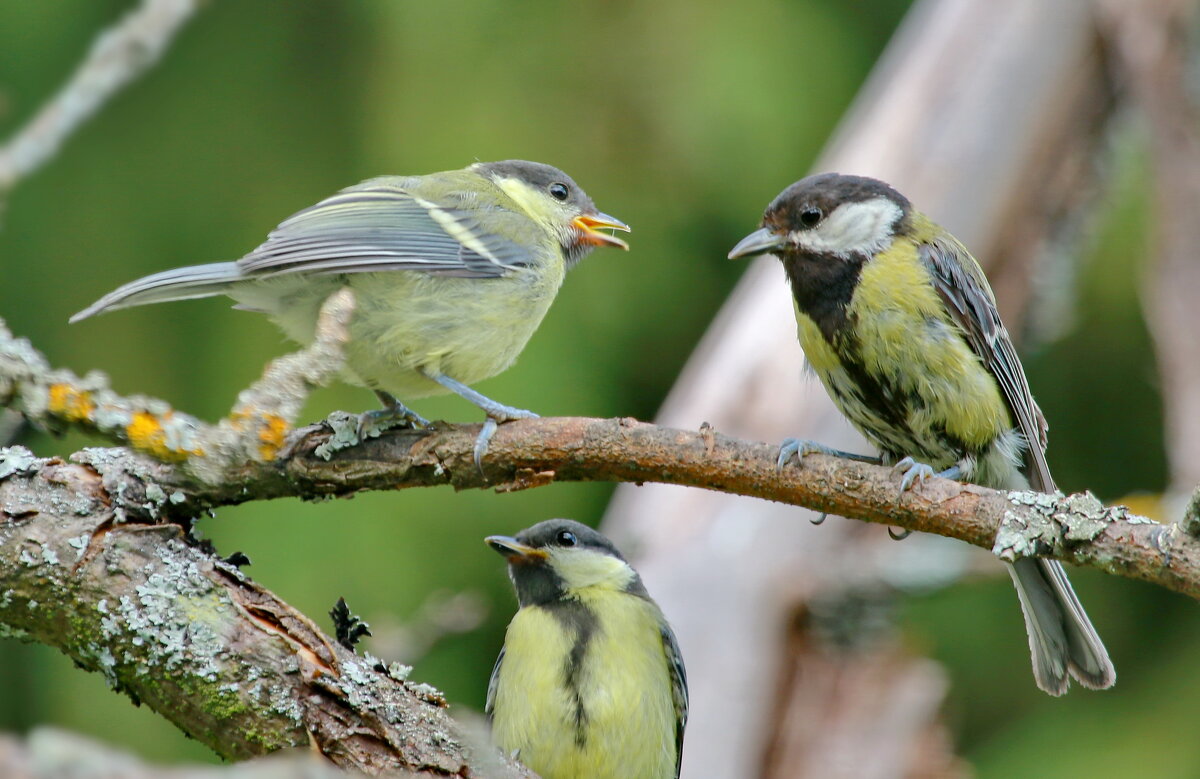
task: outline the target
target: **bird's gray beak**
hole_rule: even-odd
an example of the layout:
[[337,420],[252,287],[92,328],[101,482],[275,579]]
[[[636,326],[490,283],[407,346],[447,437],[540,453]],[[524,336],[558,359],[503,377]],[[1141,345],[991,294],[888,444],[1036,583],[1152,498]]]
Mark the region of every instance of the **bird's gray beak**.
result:
[[737,259],[775,251],[783,247],[784,239],[767,228],[762,228],[744,237],[728,254],[728,259]]
[[548,555],[543,549],[535,548],[521,543],[512,537],[495,535],[487,537],[484,542],[494,550],[506,557],[510,564],[518,564],[537,563],[547,559]]

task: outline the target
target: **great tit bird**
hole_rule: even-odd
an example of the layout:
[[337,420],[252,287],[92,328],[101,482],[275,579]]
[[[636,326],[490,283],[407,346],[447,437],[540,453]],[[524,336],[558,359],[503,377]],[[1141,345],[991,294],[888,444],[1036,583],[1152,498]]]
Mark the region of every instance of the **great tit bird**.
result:
[[512,537],[491,535],[485,542],[507,559],[520,608],[512,620],[490,680],[485,710],[491,718],[495,744],[547,779],[677,779],[689,702],[683,661],[673,632],[639,577],[605,535],[577,522],[554,518],[537,524]]
[[[1056,490],[1045,457],[1047,425],[1030,392],[1022,366],[996,308],[993,293],[978,263],[958,240],[913,207],[909,200],[884,182],[869,178],[828,173],[807,177],[786,188],[765,210],[761,228],[738,243],[729,254],[730,259],[771,252],[781,260],[792,289],[799,339],[808,362],[841,412],[881,451],[880,461],[904,470],[903,488],[932,474],[1001,489]],[[1025,558],[1008,567],[1023,609],[1037,685],[1052,696],[1066,692],[1071,676],[1088,688],[1105,689],[1115,683],[1115,671],[1103,644],[1074,593],[1060,563],[1050,559]],[[788,438],[781,449],[780,462],[812,452],[842,453],[812,442]]]
[[320,304],[343,285],[354,290],[357,305],[346,350],[345,381],[374,390],[387,408],[366,414],[366,421],[379,426],[394,420],[428,424],[398,400],[454,392],[480,407],[488,417],[476,445],[477,464],[497,423],[537,415],[493,401],[467,386],[504,371],[515,361],[557,295],[566,271],[599,245],[628,249],[627,243],[599,228],[630,230],[622,221],[598,211],[586,193],[564,172],[545,164],[510,159],[420,176],[383,176],[354,185],[286,219],[257,248],[239,260],[179,268],[141,278],[116,289],[71,318],[72,323],[103,312],[145,304],[226,294],[237,302],[236,308],[263,312],[294,341],[311,343]]

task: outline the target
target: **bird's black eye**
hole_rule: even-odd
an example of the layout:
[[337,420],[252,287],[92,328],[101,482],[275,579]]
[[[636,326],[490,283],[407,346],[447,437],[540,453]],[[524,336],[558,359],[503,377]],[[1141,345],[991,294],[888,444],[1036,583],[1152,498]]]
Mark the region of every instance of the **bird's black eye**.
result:
[[560,201],[566,201],[569,195],[569,190],[566,185],[558,182],[556,182],[549,185],[548,190],[551,196]]
[[806,228],[814,227],[822,219],[823,215],[821,210],[814,207],[809,207],[802,211],[800,215],[800,223]]
[[556,535],[556,541],[558,545],[566,547],[576,546],[577,542],[577,537],[571,531],[563,530]]

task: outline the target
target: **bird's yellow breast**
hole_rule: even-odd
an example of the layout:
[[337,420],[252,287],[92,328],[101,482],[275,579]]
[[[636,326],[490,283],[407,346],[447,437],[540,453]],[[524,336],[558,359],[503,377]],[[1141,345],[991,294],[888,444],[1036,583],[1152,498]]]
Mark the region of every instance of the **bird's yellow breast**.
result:
[[505,640],[505,655],[498,673],[493,713],[493,739],[507,753],[518,752],[519,759],[546,779],[670,779],[676,776],[676,720],[657,607],[641,598],[614,590],[584,591],[577,597],[593,614],[594,622],[575,671],[571,671],[577,633],[547,609],[536,606],[522,608],[510,623]]
[[[906,404],[907,426],[918,440],[928,431],[942,431],[970,447],[984,448],[1013,425],[997,381],[974,352],[950,316],[911,240],[899,240],[864,264],[847,311],[853,334],[831,344],[812,320],[797,309],[798,336],[809,362],[846,415],[885,449],[895,449],[896,441],[880,440],[883,423],[869,418],[869,410],[848,408],[849,388],[854,382],[843,367],[846,358],[853,355],[864,371],[890,392],[894,404]],[[909,454],[933,458],[938,448],[931,439],[906,442]],[[944,455],[952,462],[955,458],[948,450]]]

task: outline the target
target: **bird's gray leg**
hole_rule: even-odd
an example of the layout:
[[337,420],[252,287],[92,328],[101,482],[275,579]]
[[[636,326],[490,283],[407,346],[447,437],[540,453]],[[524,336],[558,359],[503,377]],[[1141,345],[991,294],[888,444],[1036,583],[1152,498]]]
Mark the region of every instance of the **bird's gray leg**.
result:
[[487,417],[474,445],[474,462],[482,472],[481,460],[487,450],[490,440],[497,428],[498,424],[516,419],[538,418],[537,413],[501,404],[485,396],[466,385],[442,374],[425,373],[426,377],[438,383],[482,409]]
[[375,393],[385,408],[366,411],[359,415],[358,432],[360,440],[373,435],[377,435],[385,430],[396,427],[428,427],[430,422],[410,409],[389,393],[376,389]]
[[777,460],[777,467],[782,468],[788,461],[794,457],[798,460],[808,454],[817,453],[874,464],[881,464],[881,459],[877,456],[869,456],[845,452],[807,439],[787,438],[782,442]]

